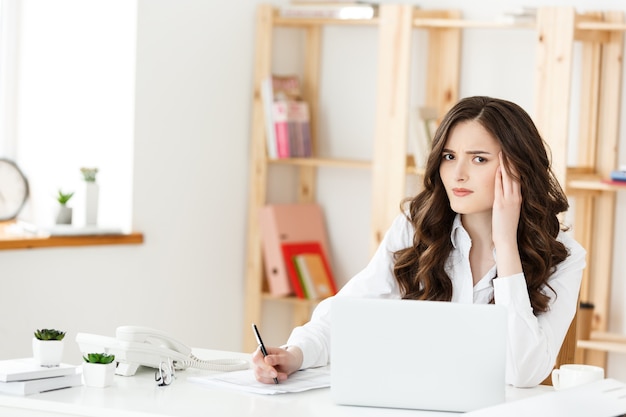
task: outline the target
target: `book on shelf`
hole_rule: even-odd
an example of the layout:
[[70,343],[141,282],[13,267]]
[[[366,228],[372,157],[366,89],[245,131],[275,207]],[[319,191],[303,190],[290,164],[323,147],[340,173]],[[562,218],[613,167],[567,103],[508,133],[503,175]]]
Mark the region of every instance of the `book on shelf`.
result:
[[422,106],[416,108],[412,114],[411,120],[412,128],[412,133],[411,135],[414,149],[413,150],[415,162],[417,168],[424,168],[432,146],[432,142],[438,125],[438,113],[436,108],[428,106]]
[[7,382],[0,382],[0,393],[19,395],[27,395],[77,386],[82,385],[82,374],[75,369],[73,374],[66,375],[26,380]]
[[520,7],[504,11],[501,15],[499,15],[496,19],[497,22],[502,23],[512,24],[521,23],[534,24],[536,21],[537,13],[537,9],[533,7]]
[[328,242],[323,213],[321,207],[315,203],[295,203],[293,204],[271,204],[262,207],[259,212],[259,223],[264,270],[269,292],[275,296],[284,296],[296,294],[297,288],[293,288],[291,280],[287,272],[287,267],[284,261],[282,246],[287,243],[310,242],[319,242],[328,260]]
[[267,153],[269,158],[308,157],[312,155],[312,150],[310,128],[310,114],[308,103],[301,98],[299,78],[294,75],[274,75],[262,81],[261,89],[266,129]]
[[276,158],[288,158],[291,152],[290,145],[290,140],[288,120],[288,102],[283,100],[273,102],[273,121],[275,133]]
[[271,78],[266,78],[261,81],[261,94],[264,116],[264,122],[266,130],[266,139],[267,153],[269,158],[277,158],[278,154],[276,140],[276,133],[274,124],[273,105],[274,100],[273,95]]
[[362,19],[373,19],[377,14],[377,6],[374,4],[356,3],[330,2],[322,3],[315,2],[313,3],[294,3],[280,7],[280,13],[281,17],[298,18],[341,19],[343,20]]
[[287,122],[289,141],[289,157],[308,157],[312,156],[312,151],[310,131],[310,115],[308,105],[305,101],[289,101],[287,104]]
[[307,252],[294,256],[293,259],[298,275],[302,284],[305,296],[309,299],[316,300],[323,299],[336,294],[336,288],[332,272],[325,257],[318,243],[315,252],[311,253]]
[[362,0],[336,0],[332,1],[328,0],[291,0],[291,4],[357,4],[361,3],[378,4],[378,2]]
[[[323,249],[319,242],[312,241],[310,242],[304,242],[284,243],[281,248],[287,273],[293,289],[297,297],[303,299],[316,299],[320,298],[317,294],[318,289],[327,296],[335,294],[336,290],[330,267]],[[303,258],[302,255],[313,255],[313,257]],[[318,274],[314,279],[312,274]],[[316,258],[319,262],[315,263]],[[314,268],[320,268],[318,271]]]
[[610,178],[612,181],[621,182],[626,182],[626,166],[625,169],[616,170],[612,170],[610,173]]
[[603,179],[600,181],[605,184],[611,185],[622,186],[622,187],[626,186],[626,181],[622,180]]
[[76,373],[78,366],[61,363],[59,366],[51,367],[47,367],[37,364],[33,357],[24,358],[4,360],[0,360],[0,382],[10,382],[64,376]]

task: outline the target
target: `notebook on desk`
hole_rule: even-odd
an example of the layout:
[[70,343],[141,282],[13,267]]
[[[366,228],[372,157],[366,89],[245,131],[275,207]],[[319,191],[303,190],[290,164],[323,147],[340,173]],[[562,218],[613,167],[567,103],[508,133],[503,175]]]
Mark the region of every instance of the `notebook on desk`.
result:
[[331,353],[331,394],[338,404],[351,405],[465,412],[501,403],[505,401],[506,309],[501,306],[422,301],[354,298],[338,296],[332,300]]

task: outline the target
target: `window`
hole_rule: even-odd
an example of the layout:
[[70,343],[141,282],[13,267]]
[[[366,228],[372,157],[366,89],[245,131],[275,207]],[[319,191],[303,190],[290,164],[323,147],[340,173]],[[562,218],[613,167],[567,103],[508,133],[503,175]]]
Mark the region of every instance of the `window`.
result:
[[[136,23],[136,3],[125,0],[67,0],[63,1],[35,0],[24,2],[17,0],[0,0],[2,4],[3,44],[9,43],[1,69],[5,87],[1,90],[4,104],[2,108],[3,130],[0,140],[0,152],[17,161],[29,179],[31,194],[29,203],[20,217],[41,226],[52,225],[57,207],[55,196],[59,189],[77,193],[70,203],[75,209],[74,225],[83,223],[81,167],[98,167],[97,179],[100,186],[99,225],[127,228],[131,227],[133,137],[134,121],[134,78]],[[4,13],[13,13],[13,19],[7,19]],[[14,35],[3,36],[6,31]]]

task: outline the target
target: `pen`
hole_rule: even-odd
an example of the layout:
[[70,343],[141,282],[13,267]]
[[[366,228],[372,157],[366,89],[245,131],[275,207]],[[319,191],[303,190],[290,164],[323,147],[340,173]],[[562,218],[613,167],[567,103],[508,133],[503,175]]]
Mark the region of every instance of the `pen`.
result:
[[[262,340],[259,332],[257,327],[253,322],[252,327],[258,344],[263,357],[267,357],[267,351]],[[276,376],[273,379],[275,384],[278,384],[279,382]]]

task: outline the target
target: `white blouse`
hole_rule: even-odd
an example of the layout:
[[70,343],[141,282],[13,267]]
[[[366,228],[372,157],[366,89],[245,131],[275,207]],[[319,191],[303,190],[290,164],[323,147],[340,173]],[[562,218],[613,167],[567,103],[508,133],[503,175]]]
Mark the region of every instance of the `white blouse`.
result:
[[[506,382],[517,387],[526,387],[538,385],[550,374],[568,329],[577,309],[579,291],[585,262],[586,251],[568,234],[560,232],[557,239],[563,243],[569,252],[569,256],[558,265],[548,282],[557,296],[547,287],[544,292],[551,297],[548,311],[537,316],[533,314],[523,273],[495,279],[496,271],[495,266],[474,286],[469,260],[471,240],[457,215],[454,221],[451,236],[453,247],[446,264],[446,271],[451,278],[453,286],[452,302],[487,304],[494,296],[495,304],[508,306],[508,344],[506,371]],[[393,272],[393,254],[400,249],[412,246],[414,229],[404,215],[398,215],[368,265],[345,285],[336,296],[383,298],[401,298],[401,291]],[[286,345],[299,347],[304,354],[302,368],[328,365],[330,361],[330,298],[321,302],[314,311],[310,322],[293,330]]]

